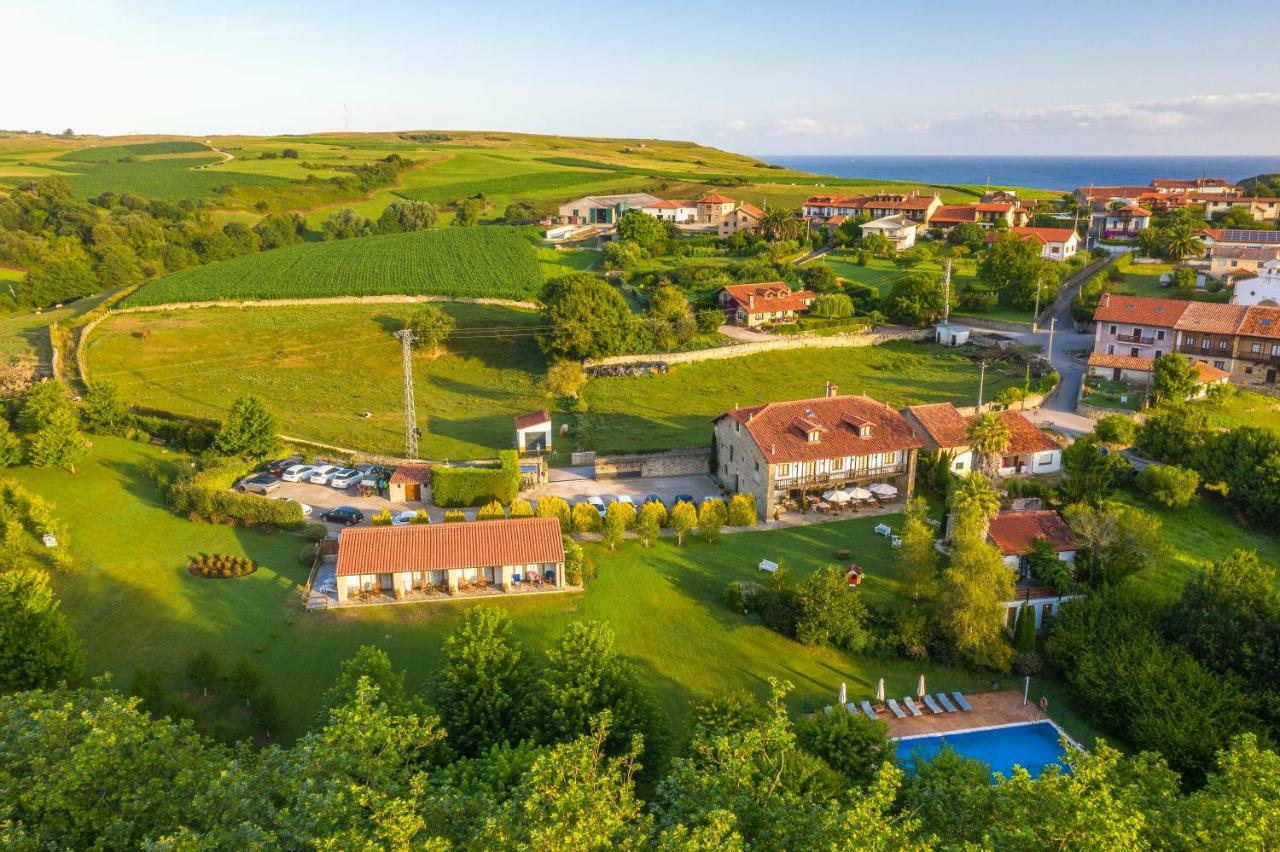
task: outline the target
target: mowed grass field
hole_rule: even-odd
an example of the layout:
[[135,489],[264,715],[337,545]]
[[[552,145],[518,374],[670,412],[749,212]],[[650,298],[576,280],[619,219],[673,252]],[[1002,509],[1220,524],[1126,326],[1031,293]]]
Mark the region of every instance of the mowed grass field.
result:
[[[914,271],[927,272],[940,278],[943,273],[942,264],[932,262],[920,264],[911,269],[902,269],[894,265],[891,260],[873,258],[865,265],[858,264],[851,253],[841,251],[828,254],[820,260],[834,271],[836,275],[848,281],[865,284],[875,287],[881,298],[888,296],[895,282]],[[972,260],[961,260],[954,263],[952,278],[952,313],[956,315],[969,315],[1009,322],[1031,322],[1033,311],[1020,309],[1001,301],[992,310],[980,313],[967,311],[957,304],[957,294],[959,289],[970,283],[977,283],[977,262]]]
[[[86,641],[89,674],[112,673],[114,683],[125,689],[139,667],[161,672],[178,686],[184,666],[198,650],[210,650],[227,668],[246,658],[261,668],[279,700],[284,726],[277,739],[295,738],[312,723],[339,664],[366,643],[381,646],[408,675],[408,687],[420,689],[440,663],[442,641],[471,603],[451,602],[303,613],[300,595],[307,570],[296,561],[302,539],[188,521],[167,511],[144,471],[149,465],[174,462],[174,456],[157,447],[114,438],[95,438],[93,451],[76,474],[18,467],[5,473],[50,500],[71,531],[69,549],[79,567],[75,573],[54,576],[65,614]],[[830,562],[835,549],[848,547],[869,571],[861,593],[877,603],[893,603],[899,589],[887,541],[871,530],[885,518],[859,519],[787,530],[734,533],[711,545],[692,541],[683,549],[664,539],[648,550],[629,540],[614,555],[591,543],[585,547],[598,572],[583,593],[493,600],[511,614],[532,666],[571,621],[595,618],[611,625],[618,647],[656,692],[676,743],[687,735],[693,704],[717,694],[741,689],[765,696],[771,676],[796,686],[789,700],[795,712],[810,712],[833,701],[843,681],[852,698],[871,697],[881,676],[890,695],[911,695],[922,672],[932,690],[985,690],[990,678],[947,666],[864,656],[799,645],[724,607],[722,594],[728,581],[758,579],[757,563],[764,557],[785,560],[797,579]],[[261,568],[244,579],[210,581],[189,576],[184,565],[200,551],[250,556]],[[1033,695],[1050,694],[1054,713],[1080,739],[1090,741],[1094,732],[1069,712],[1052,680],[1033,683]]]
[[[402,392],[399,344],[391,335],[416,308],[409,304],[379,304],[170,310],[116,315],[100,324],[84,348],[90,379],[115,381],[131,404],[220,419],[238,395],[255,393],[278,415],[284,434],[362,450],[398,454],[402,448]],[[978,366],[953,350],[908,343],[858,349],[798,350],[681,365],[661,376],[592,379],[582,393],[589,411],[575,416],[568,441],[571,446],[609,451],[647,450],[708,444],[711,434],[710,418],[734,406],[822,393],[825,380],[833,380],[846,392],[867,394],[895,405],[951,400],[964,405],[977,396]],[[481,458],[512,445],[513,415],[557,404],[541,390],[547,362],[535,341],[543,319],[539,313],[502,307],[441,303],[459,322],[446,354],[434,359],[421,354],[415,362],[415,385],[424,456],[436,459]],[[987,371],[987,394],[1022,379]],[[570,420],[567,414],[555,409],[556,424]]]
[[463,229],[447,229],[300,244],[184,270],[146,283],[124,301],[124,307],[222,299],[232,300],[375,295],[430,295],[522,299],[536,297],[543,280],[535,248],[522,233],[513,228],[487,227]]

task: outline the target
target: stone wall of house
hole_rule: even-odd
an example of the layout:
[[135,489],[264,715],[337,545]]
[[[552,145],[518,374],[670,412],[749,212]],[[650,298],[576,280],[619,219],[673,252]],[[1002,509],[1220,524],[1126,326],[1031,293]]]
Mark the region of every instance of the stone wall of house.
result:
[[631,477],[664,477],[708,474],[711,449],[706,447],[675,449],[651,453],[619,454],[596,454],[595,459],[595,479]]
[[760,518],[767,517],[771,504],[770,469],[746,429],[741,428],[739,422],[730,417],[722,417],[715,422],[716,461],[717,465],[714,475],[724,488],[732,492],[750,494],[755,500]]
[[796,335],[761,341],[744,342],[710,349],[662,354],[624,355],[585,361],[584,368],[590,370],[606,367],[669,365],[702,361],[731,359],[764,352],[784,350],[861,347],[871,346],[897,340],[932,340],[933,329],[910,329],[894,327],[877,332],[835,335],[825,337]]

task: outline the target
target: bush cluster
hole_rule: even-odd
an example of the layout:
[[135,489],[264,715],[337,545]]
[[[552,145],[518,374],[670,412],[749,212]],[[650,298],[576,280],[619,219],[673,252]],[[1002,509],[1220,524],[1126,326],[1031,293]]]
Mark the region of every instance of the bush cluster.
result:
[[258,495],[237,493],[231,489],[235,481],[243,472],[242,463],[234,459],[206,457],[197,471],[184,473],[172,482],[163,486],[163,493],[167,503],[172,510],[189,518],[244,527],[297,527],[304,523],[300,505],[293,501],[269,499]]
[[193,574],[209,579],[241,577],[246,576],[257,570],[257,566],[249,557],[218,554],[200,554],[192,559],[188,566],[188,570]]

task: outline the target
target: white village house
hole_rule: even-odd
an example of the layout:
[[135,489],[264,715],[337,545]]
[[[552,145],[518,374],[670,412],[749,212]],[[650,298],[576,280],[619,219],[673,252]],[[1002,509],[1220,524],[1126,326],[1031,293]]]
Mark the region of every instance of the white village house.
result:
[[1063,261],[1075,255],[1080,247],[1079,237],[1074,228],[1023,227],[1014,227],[1003,230],[994,230],[987,233],[986,244],[991,245],[997,240],[1007,236],[1035,241],[1040,245],[1040,256],[1046,259],[1057,261]]
[[897,214],[873,220],[860,225],[861,232],[864,237],[874,234],[879,234],[890,240],[897,251],[903,251],[915,246],[918,227],[917,223],[902,214]]
[[516,449],[521,453],[550,453],[553,449],[553,435],[551,417],[546,408],[537,411],[517,415],[514,419],[516,438]]
[[1060,595],[1053,589],[1040,584],[1030,574],[1026,559],[1037,539],[1045,539],[1059,560],[1074,564],[1079,545],[1068,526],[1056,512],[1046,510],[1002,512],[988,522],[987,539],[1001,551],[1004,563],[1018,574],[1014,599],[1002,602],[1006,612],[1006,626],[1012,630],[1016,622],[1018,610],[1025,605],[1030,607],[1037,631],[1043,626],[1045,615],[1056,615],[1064,602],[1079,595]]
[[[1009,429],[1009,443],[995,470],[999,477],[1054,474],[1061,471],[1061,447],[1019,412],[1003,411],[997,414]],[[952,455],[951,471],[962,476],[973,469],[973,456],[969,443],[968,429],[976,417],[963,415],[950,403],[934,404],[908,407],[901,412],[923,437],[927,449],[946,451]]]

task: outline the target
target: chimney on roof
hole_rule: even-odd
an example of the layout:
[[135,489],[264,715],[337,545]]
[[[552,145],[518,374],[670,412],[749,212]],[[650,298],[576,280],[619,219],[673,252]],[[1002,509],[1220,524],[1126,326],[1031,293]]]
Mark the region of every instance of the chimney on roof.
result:
[[825,396],[829,398],[837,396],[838,389],[836,384],[830,381],[827,381],[825,387]]
[[776,445],[775,443],[771,443],[770,448],[770,454],[772,455],[776,453]]
[[754,308],[754,294],[748,294],[748,308],[750,309]]

